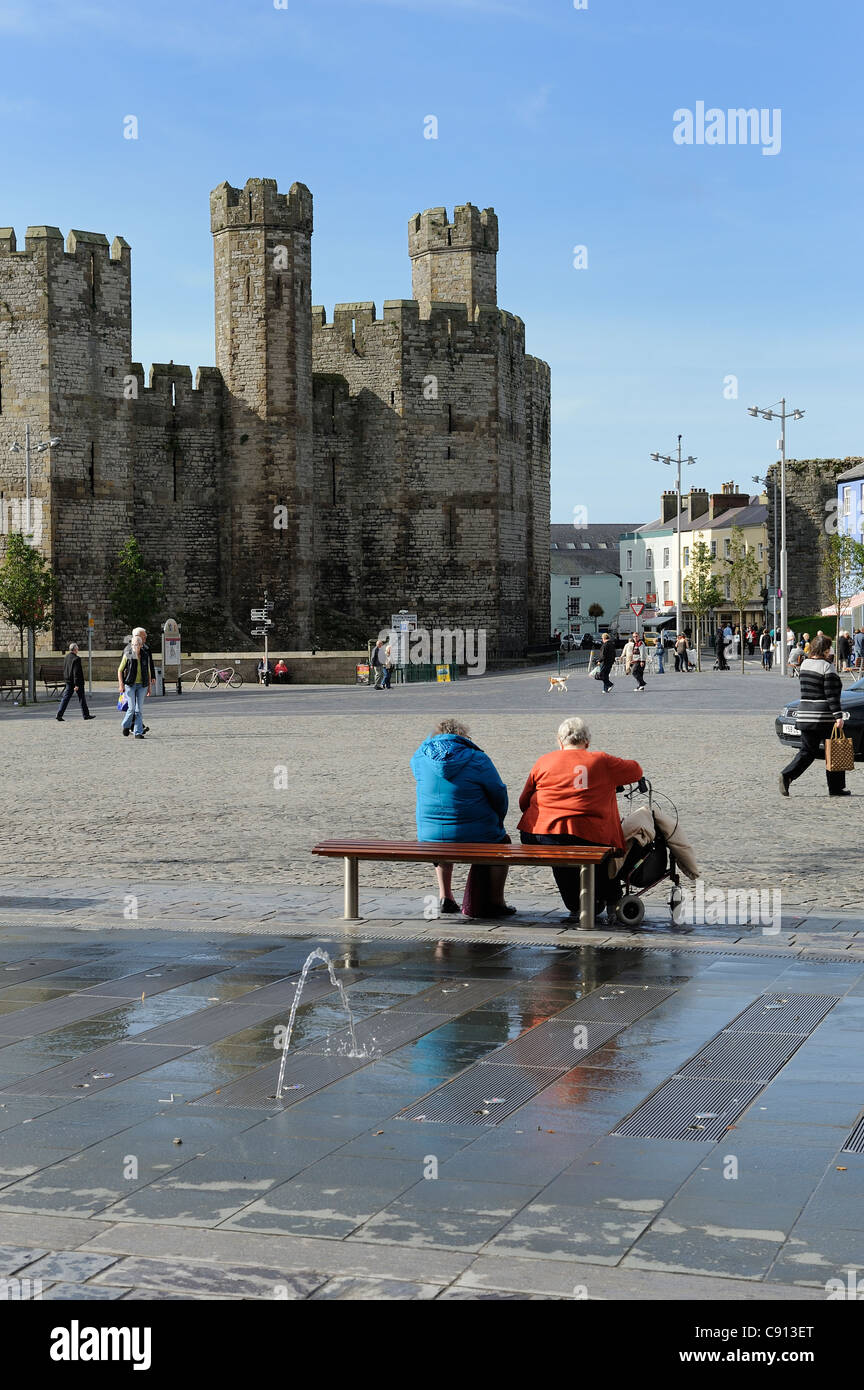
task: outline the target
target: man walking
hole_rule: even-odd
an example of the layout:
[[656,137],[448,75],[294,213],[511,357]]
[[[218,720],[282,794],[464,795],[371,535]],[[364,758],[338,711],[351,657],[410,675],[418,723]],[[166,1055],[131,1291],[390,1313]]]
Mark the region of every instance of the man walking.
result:
[[616,646],[609,633],[607,632],[602,635],[601,647],[597,664],[597,674],[602,681],[604,695],[610,693],[615,686],[610,679],[611,671],[616,659]]
[[624,649],[623,657],[626,673],[632,674],[636,682],[634,693],[642,692],[645,688],[644,674],[645,664],[645,647],[638,633],[634,632]]
[[155,672],[153,657],[146,643],[147,634],[144,628],[138,627],[133,630],[132,639],[125,649],[118,671],[119,694],[126,694],[128,709],[122,724],[122,733],[125,738],[134,730],[135,738],[142,739],[149,731],[149,727],[143,724],[142,698],[150,696]]
[[852,646],[852,663],[860,674],[864,668],[864,629],[859,628],[854,634]]
[[72,641],[69,646],[64,662],[64,675],[65,687],[56,717],[58,722],[64,722],[65,711],[74,693],[78,695],[81,707],[83,719],[87,720],[96,718],[89,711],[86,699],[82,664],[80,659],[78,645]]
[[385,643],[383,638],[378,638],[372,651],[370,663],[373,669],[374,675],[374,689],[379,689],[383,688],[383,682],[386,669],[385,663],[386,659]]

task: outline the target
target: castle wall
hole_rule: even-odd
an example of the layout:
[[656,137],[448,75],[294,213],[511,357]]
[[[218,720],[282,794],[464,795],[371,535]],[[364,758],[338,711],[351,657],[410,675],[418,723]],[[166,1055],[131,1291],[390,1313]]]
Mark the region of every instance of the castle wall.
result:
[[[823,561],[832,522],[836,523],[837,475],[854,465],[856,459],[841,460],[828,459],[808,460],[786,459],[786,496],[788,610],[790,617],[818,614],[822,608],[836,601],[823,569]],[[780,504],[780,465],[774,462],[767,471],[768,518],[767,527],[769,545],[773,545],[774,527],[774,479],[776,475],[778,509]],[[781,526],[778,516],[777,529],[778,551],[781,543]],[[775,572],[779,575],[779,554]]]
[[[534,463],[529,457],[527,417],[535,411],[529,389],[542,395],[544,382],[525,355],[522,322],[489,307],[470,319],[464,304],[434,305],[424,320],[415,301],[388,301],[379,321],[371,304],[338,305],[328,326],[321,308],[314,311],[313,362],[317,380],[343,379],[354,405],[353,419],[342,409],[342,427],[357,443],[339,456],[353,517],[350,522],[342,505],[324,516],[316,512],[319,590],[329,607],[360,616],[372,634],[401,606],[417,612],[424,627],[485,628],[489,654],[507,654],[548,635],[548,481],[546,493],[546,546],[537,550],[534,534]],[[318,475],[324,490],[336,452],[317,415],[315,435]],[[331,565],[339,528],[341,541],[340,565]]]
[[132,366],[139,392],[132,406],[132,447],[135,459],[133,512],[130,532],[138,539],[148,568],[163,568],[172,616],[209,613],[220,604],[222,570],[219,527],[222,466],[222,431],[223,387],[221,375],[215,368],[200,368],[194,389],[190,367],[172,364],[153,364],[146,389],[140,364]]

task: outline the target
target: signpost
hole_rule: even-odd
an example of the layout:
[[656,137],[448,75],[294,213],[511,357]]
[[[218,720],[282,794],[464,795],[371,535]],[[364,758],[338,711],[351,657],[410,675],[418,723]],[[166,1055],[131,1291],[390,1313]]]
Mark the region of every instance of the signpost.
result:
[[250,613],[251,620],[258,625],[252,628],[252,636],[264,636],[264,651],[265,671],[269,664],[269,647],[268,643],[270,630],[275,626],[269,615],[274,609],[274,601],[268,600],[266,590],[262,607],[252,609]]
[[88,621],[88,695],[92,698],[92,635],[95,622],[91,612],[88,611],[87,617]]
[[[410,633],[417,628],[417,614],[403,609],[391,616],[391,658],[398,665],[407,665],[409,661]],[[396,652],[392,651],[395,642]]]
[[630,603],[630,607],[637,619],[637,632],[641,634],[641,626],[640,619],[645,607],[644,603],[640,601],[635,601]]

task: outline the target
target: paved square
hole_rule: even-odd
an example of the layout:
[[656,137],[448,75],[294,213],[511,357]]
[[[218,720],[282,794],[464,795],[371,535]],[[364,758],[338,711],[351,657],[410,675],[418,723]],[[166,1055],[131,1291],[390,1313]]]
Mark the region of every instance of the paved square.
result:
[[[0,1275],[42,1279],[44,1298],[420,1299],[557,1298],[709,1298],[825,1299],[825,1282],[864,1265],[864,1154],[845,1149],[864,1107],[864,927],[859,907],[860,795],[831,805],[814,773],[787,803],[774,794],[781,752],[772,719],[785,694],[780,678],[749,672],[655,681],[637,712],[621,697],[602,706],[593,682],[574,682],[566,705],[543,700],[539,673],[496,676],[440,688],[288,690],[222,692],[155,703],[152,740],[130,750],[104,697],[95,698],[96,723],[56,729],[49,708],[0,714],[18,823],[1,831],[8,870],[0,891]],[[361,923],[341,922],[340,865],[312,858],[310,845],[327,835],[414,836],[409,755],[443,712],[464,716],[507,780],[513,805],[532,760],[550,746],[558,720],[577,710],[590,720],[596,745],[641,758],[656,787],[674,799],[708,886],[779,889],[784,899],[779,931],[748,921],[675,927],[661,892],[652,893],[643,930],[568,931],[546,870],[513,873],[507,895],[520,911],[508,923],[463,923],[425,917],[431,874],[409,866],[361,869]],[[299,1005],[281,1100],[275,1100],[280,1045],[305,957],[319,945],[330,955],[355,1017],[359,1055],[352,1055],[343,1007],[324,969],[312,969]],[[118,828],[113,789],[134,756],[149,794]],[[60,777],[87,795],[56,797]],[[289,789],[276,790],[278,768],[290,768]]]

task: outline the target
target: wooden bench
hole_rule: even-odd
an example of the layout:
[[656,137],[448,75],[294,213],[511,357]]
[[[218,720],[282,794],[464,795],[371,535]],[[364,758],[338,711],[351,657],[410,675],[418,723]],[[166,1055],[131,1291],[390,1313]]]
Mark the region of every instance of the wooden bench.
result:
[[45,667],[39,667],[39,679],[44,683],[46,694],[55,695],[65,688],[66,682],[63,673],[62,667],[55,668]]
[[0,677],[0,698],[7,700],[15,696],[23,697],[24,693],[24,683],[20,678],[14,677]]
[[595,916],[594,893],[595,868],[612,850],[607,846],[563,846],[472,843],[358,840],[327,840],[313,847],[312,854],[344,859],[344,920],[359,920],[359,861],[487,864],[491,865],[576,866],[580,867],[580,929],[593,929]]

